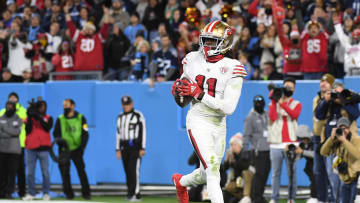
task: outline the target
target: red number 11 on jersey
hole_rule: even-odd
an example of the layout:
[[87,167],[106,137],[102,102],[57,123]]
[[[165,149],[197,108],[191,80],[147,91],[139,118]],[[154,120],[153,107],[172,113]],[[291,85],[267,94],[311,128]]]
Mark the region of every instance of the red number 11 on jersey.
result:
[[[215,92],[217,79],[215,78],[208,78],[206,82],[208,86],[208,94],[211,96],[215,97]],[[203,75],[197,75],[195,79],[199,87],[204,90],[204,89],[203,85],[204,87],[205,76]]]

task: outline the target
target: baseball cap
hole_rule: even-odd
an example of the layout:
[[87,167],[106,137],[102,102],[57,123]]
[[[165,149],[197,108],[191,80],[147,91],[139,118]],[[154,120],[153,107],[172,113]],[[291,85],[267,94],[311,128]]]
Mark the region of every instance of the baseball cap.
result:
[[132,98],[131,97],[126,95],[127,96],[123,96],[121,99],[122,104],[124,105],[128,105],[132,103]]
[[328,74],[325,74],[322,76],[321,81],[325,81],[329,83],[330,85],[334,85],[333,84],[335,80],[335,79],[331,74],[327,73]]
[[339,127],[344,126],[347,128],[351,127],[350,126],[350,122],[349,119],[345,117],[342,117],[338,120],[337,125],[338,129]]

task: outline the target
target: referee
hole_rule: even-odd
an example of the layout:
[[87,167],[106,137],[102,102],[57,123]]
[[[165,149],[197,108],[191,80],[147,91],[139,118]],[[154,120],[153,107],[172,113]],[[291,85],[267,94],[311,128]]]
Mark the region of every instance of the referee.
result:
[[117,123],[116,148],[116,156],[119,161],[122,157],[124,169],[126,174],[126,179],[128,190],[127,201],[141,201],[139,179],[139,174],[140,162],[143,155],[145,155],[146,131],[145,120],[141,112],[134,110],[133,106],[133,102],[130,96],[123,96],[121,100],[122,103],[123,113],[118,116]]

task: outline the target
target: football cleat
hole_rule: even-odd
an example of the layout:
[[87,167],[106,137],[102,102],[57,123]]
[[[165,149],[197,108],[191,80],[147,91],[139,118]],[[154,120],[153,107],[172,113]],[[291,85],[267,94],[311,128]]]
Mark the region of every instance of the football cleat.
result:
[[176,188],[178,202],[181,203],[189,203],[189,198],[187,188],[183,186],[181,186],[180,181],[180,180],[183,175],[179,174],[174,174],[172,177],[172,179]]

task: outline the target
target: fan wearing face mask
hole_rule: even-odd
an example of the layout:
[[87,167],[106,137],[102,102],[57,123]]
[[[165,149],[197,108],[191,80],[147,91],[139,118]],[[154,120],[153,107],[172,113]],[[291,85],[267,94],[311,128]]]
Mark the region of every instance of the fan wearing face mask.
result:
[[5,114],[0,117],[0,179],[0,198],[11,198],[15,185],[15,178],[22,150],[20,145],[19,138],[21,131],[23,121],[20,118],[16,113],[16,104],[10,101],[6,102],[6,109]]
[[[263,196],[266,183],[270,170],[270,151],[269,144],[267,140],[268,136],[268,126],[269,120],[267,112],[265,110],[265,102],[264,97],[260,95],[256,95],[253,99],[253,106],[245,120],[244,126],[243,149],[247,151],[254,151],[254,162],[255,172],[252,184],[251,195],[251,199],[256,203],[263,203],[267,202]],[[250,143],[251,147],[249,150],[249,144]]]

